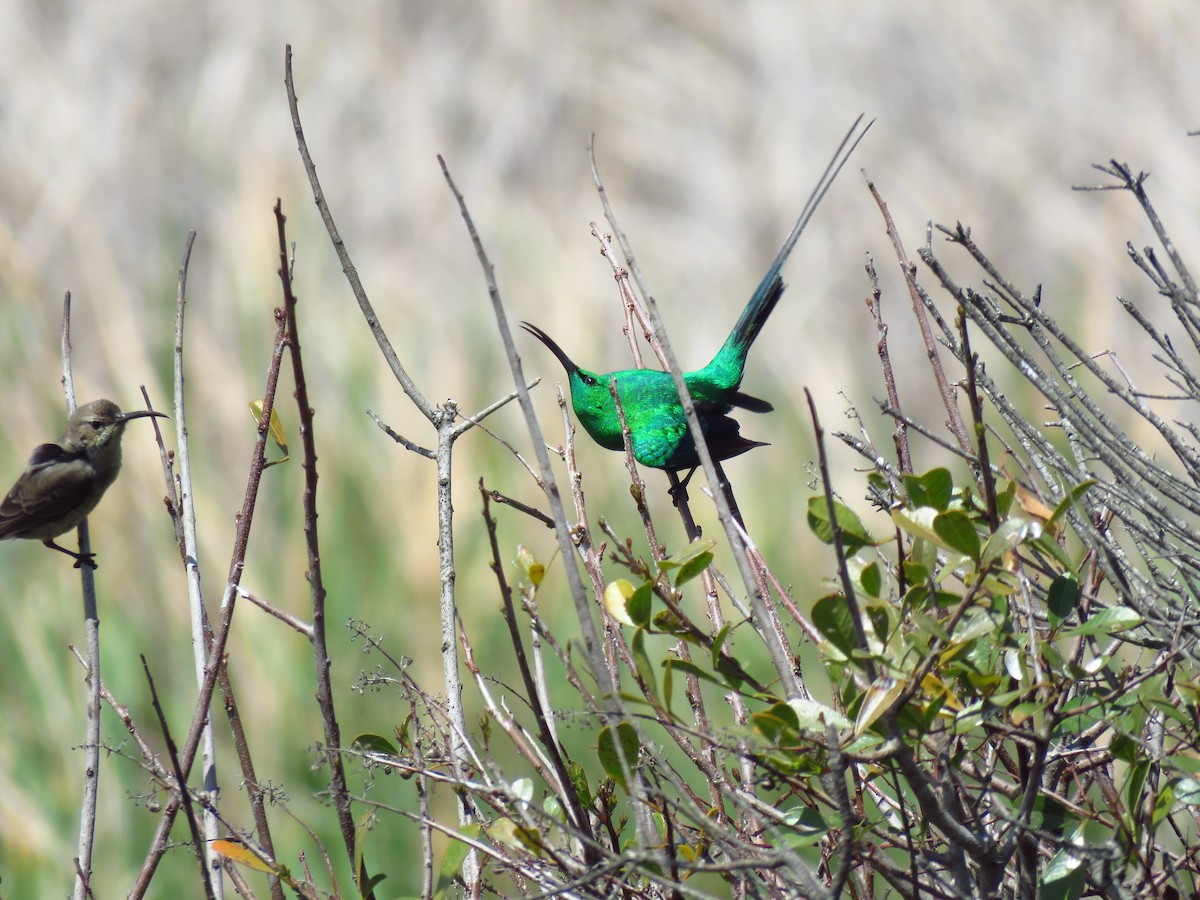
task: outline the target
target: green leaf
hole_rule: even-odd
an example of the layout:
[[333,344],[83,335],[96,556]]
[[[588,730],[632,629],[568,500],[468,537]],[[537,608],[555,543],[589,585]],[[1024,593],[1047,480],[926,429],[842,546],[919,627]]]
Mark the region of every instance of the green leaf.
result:
[[879,598],[882,587],[882,574],[879,566],[876,562],[872,562],[864,568],[860,574],[860,583],[867,594],[872,597]]
[[864,613],[870,621],[874,632],[879,641],[886,644],[891,634],[892,619],[890,613],[890,608],[880,604],[873,604],[865,608]]
[[918,562],[906,560],[903,565],[905,578],[909,585],[922,584],[928,581],[930,574],[929,568]]
[[798,740],[799,722],[795,712],[787,703],[781,701],[774,704],[766,710],[751,714],[755,726],[768,742],[775,745],[784,744],[792,745]]
[[1070,509],[1071,505],[1097,483],[1095,480],[1087,480],[1073,487],[1056,506],[1045,526],[1049,529]]
[[664,668],[669,671],[679,670],[720,687],[730,687],[728,683],[719,679],[708,671],[701,668],[690,661],[669,658],[664,661]]
[[[1037,896],[1043,900],[1074,900],[1081,896],[1085,883],[1086,869],[1084,865],[1086,857],[1083,852],[1075,852],[1071,846],[1064,846],[1051,858],[1041,876]],[[1085,838],[1079,830],[1069,840],[1069,845],[1082,846]]]
[[1052,532],[1046,530],[1031,541],[1032,545],[1055,561],[1063,570],[1071,570],[1074,564],[1055,538]]
[[816,845],[829,831],[830,826],[823,818],[818,810],[805,806],[796,806],[784,812],[785,828],[771,828],[774,835],[773,843],[789,845],[794,848]]
[[814,603],[811,614],[813,623],[830,642],[848,658],[858,649],[857,638],[852,616],[849,606],[841,595],[835,594],[821,598]]
[[[913,585],[905,595],[905,604],[913,610],[929,610],[931,598],[936,608],[945,608],[957,605],[962,600],[962,596],[949,591],[934,591],[931,596],[927,583],[919,583]],[[935,633],[943,633],[940,625],[935,629]]]
[[437,884],[435,888],[435,895],[445,895],[451,888],[471,847],[463,840],[454,840],[458,836],[472,840],[478,840],[481,834],[481,826],[474,824],[461,827],[457,835],[451,831],[449,835],[451,839],[447,847],[439,872]]
[[1044,795],[1038,795],[1035,799],[1030,820],[1030,826],[1043,833],[1052,834],[1063,834],[1069,823],[1074,823],[1074,817],[1063,804],[1051,797]]
[[1157,828],[1171,813],[1177,802],[1173,784],[1168,782],[1159,792],[1155,800],[1154,808],[1151,814],[1151,829]]
[[945,468],[935,468],[920,476],[910,475],[904,476],[904,482],[911,504],[915,507],[928,506],[940,511],[946,510],[953,495],[953,481],[951,473]]
[[732,623],[727,622],[718,632],[713,641],[710,653],[713,667],[715,668],[720,664],[721,652],[732,630]]
[[1118,732],[1113,736],[1110,746],[1110,751],[1115,758],[1131,765],[1141,754],[1140,743],[1124,733]]
[[968,556],[977,563],[980,557],[980,545],[979,536],[970,517],[961,511],[954,510],[939,514],[933,521],[933,528],[938,537],[951,549]]
[[681,565],[676,575],[674,584],[677,589],[703,572],[711,564],[713,557],[712,552],[706,551],[693,557]]
[[1012,506],[1013,500],[1015,499],[1017,487],[1016,482],[1009,481],[1003,489],[997,492],[996,499],[997,510],[1001,520],[1006,519]]
[[[1163,767],[1183,772],[1194,774],[1200,774],[1200,758],[1192,756],[1171,755],[1164,758],[1163,763]],[[1181,802],[1190,802],[1183,799],[1183,793],[1180,792]],[[1200,798],[1190,801],[1194,806]]]
[[369,896],[374,892],[375,888],[383,882],[387,877],[386,873],[377,873],[369,878],[360,889],[361,896]]
[[986,540],[979,562],[981,568],[985,568],[996,562],[1006,553],[1011,551],[1021,544],[1030,534],[1030,523],[1026,520],[1018,518],[1011,518],[1001,523],[995,532]]
[[1055,628],[1071,615],[1075,608],[1079,595],[1079,585],[1078,580],[1072,572],[1064,572],[1055,578],[1048,589],[1047,596],[1047,608],[1048,616],[1051,627]]
[[1000,622],[984,609],[976,607],[965,613],[951,636],[951,646],[957,646],[990,635],[1000,627]]
[[653,585],[647,581],[643,581],[636,589],[627,579],[615,579],[605,588],[603,599],[605,607],[611,616],[623,625],[634,626],[644,626],[649,624]]
[[933,507],[924,506],[912,508],[899,508],[892,511],[892,519],[901,529],[915,537],[937,545],[941,545],[941,540],[934,529],[933,523],[938,513]]
[[673,670],[663,662],[663,681],[661,705],[666,711],[667,715],[673,718],[672,706],[673,692]]
[[622,756],[626,765],[631,769],[637,765],[638,753],[640,746],[635,728],[629,722],[622,722],[615,726],[605,726],[598,735],[597,755],[603,769],[615,782],[628,792],[625,766],[622,765]]
[[589,785],[586,770],[578,761],[567,759],[567,766],[568,776],[571,780],[572,786],[582,806],[587,807],[591,806],[594,798]]
[[1013,708],[1008,710],[1008,717],[1017,728],[1025,724],[1028,720],[1033,719],[1036,727],[1039,723],[1040,719],[1045,711],[1045,703],[1019,703]]
[[906,682],[886,676],[879,676],[868,688],[855,723],[855,734],[862,734],[883,714],[888,710],[907,686]]
[[651,700],[657,701],[658,699],[655,671],[644,646],[645,628],[639,627],[634,634],[630,646],[636,670],[650,696]]
[[1135,813],[1140,807],[1145,786],[1149,774],[1151,762],[1145,758],[1136,761],[1129,771],[1125,787],[1126,817],[1132,827]]
[[676,568],[683,568],[696,559],[707,554],[711,560],[711,552],[716,546],[715,540],[698,538],[691,542],[678,553],[661,561],[657,564],[660,571],[664,572]]
[[649,581],[645,581],[636,588],[627,605],[627,610],[636,625],[643,626],[649,625],[653,593],[653,586]]
[[831,724],[838,729],[849,729],[853,723],[843,714],[837,710],[815,701],[800,698],[796,698],[787,702],[795,714],[798,727],[804,731],[825,736],[826,724]]
[[[870,535],[861,519],[851,510],[839,501],[834,500],[834,508],[837,524],[841,531],[842,544],[847,554],[851,554],[861,547],[874,545],[875,541]],[[833,525],[829,519],[827,499],[822,495],[815,495],[808,500],[807,520],[812,531],[823,543],[833,544]]]
[[1142,624],[1143,620],[1141,616],[1129,607],[1118,606],[1106,609],[1092,616],[1086,621],[1077,626],[1062,632],[1064,637],[1105,634],[1113,634],[1136,627]]
[[350,749],[364,754],[371,753],[395,757],[400,756],[397,748],[384,736],[372,733],[364,733],[355,737],[351,743]]

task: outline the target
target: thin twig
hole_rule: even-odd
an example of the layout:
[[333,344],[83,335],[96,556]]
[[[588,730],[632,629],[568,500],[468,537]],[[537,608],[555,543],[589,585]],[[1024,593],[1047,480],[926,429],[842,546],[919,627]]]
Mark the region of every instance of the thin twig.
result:
[[[585,654],[594,676],[599,680],[608,724],[613,727],[626,716],[603,656],[599,634],[596,630],[578,568],[571,563],[574,549],[565,512],[546,448],[546,444],[526,387],[527,381],[515,346],[491,262],[488,258],[465,201],[453,179],[444,160],[439,156],[439,162],[448,185],[456,200],[484,274],[498,329],[537,457],[543,485],[556,525],[556,534],[581,631]],[[637,816],[639,842],[645,847],[653,843],[652,826],[647,815]],[[628,773],[634,773],[633,761],[624,759],[624,750],[618,741],[616,745],[622,768]]]
[[[80,565],[80,572],[88,666],[88,694],[86,710],[85,767],[77,855],[77,875],[74,885],[73,900],[82,900],[90,892],[89,883],[91,878],[100,766],[100,653],[99,622],[95,589],[94,566]],[[75,412],[76,404],[71,359],[72,348],[70,334],[71,296],[68,291],[64,297],[61,343],[62,381],[64,388],[68,417]],[[81,560],[90,558],[90,540],[86,518],[78,527],[78,547]]]
[[[192,766],[209,714],[210,704],[224,658],[225,648],[234,612],[236,592],[244,566],[262,474],[266,465],[265,451],[270,431],[269,425],[285,346],[285,320],[281,312],[276,318],[277,327],[264,389],[263,411],[258,424],[257,439],[252,452],[242,508],[238,516],[229,570],[221,605],[197,698],[192,722],[180,756],[181,766],[186,776]],[[172,800],[163,811],[148,854],[129,894],[131,899],[145,896],[158,864],[167,848],[167,839],[178,810],[178,801]]]
[[[164,475],[167,479],[169,501],[176,509],[175,526],[187,586],[195,679],[198,689],[203,685],[212,633],[202,587],[190,451],[185,384],[184,349],[185,319],[187,304],[187,281],[196,232],[191,230],[186,238],[177,278],[173,366],[173,415],[178,473],[177,483],[170,479],[170,457],[159,438],[160,454],[164,459]],[[214,808],[219,794],[214,727],[210,716],[205,722],[201,742],[202,785]],[[219,869],[214,865],[219,858],[211,851],[211,841],[218,837],[218,824],[215,813],[206,808],[203,813],[204,832],[207,843],[210,867],[215,881],[214,890],[220,891]],[[282,900],[282,891],[278,889],[272,891],[275,900]],[[270,844],[269,832],[264,839]],[[152,408],[146,395],[147,408]]]
[[299,428],[303,453],[304,488],[302,498],[305,543],[308,565],[306,576],[309,583],[312,610],[311,635],[316,684],[316,699],[320,709],[325,740],[324,758],[330,768],[330,785],[343,842],[351,865],[357,865],[355,880],[367,900],[374,897],[373,890],[364,890],[370,882],[364,854],[356,851],[356,833],[342,758],[340,725],[337,718],[330,675],[332,664],[328,651],[325,620],[326,593],[323,580],[318,528],[317,497],[318,472],[312,407],[310,403],[301,349],[297,312],[297,299],[293,288],[286,236],[286,218],[283,213],[281,200],[277,200],[274,210],[279,244],[280,262],[279,270],[288,335],[287,341],[295,386],[294,394],[300,423]]
[[[589,818],[573,788],[562,748],[553,735],[548,720],[548,713],[542,706],[539,692],[526,656],[523,642],[521,638],[511,591],[506,579],[501,561],[495,521],[490,514],[488,493],[481,477],[479,484],[482,500],[482,513],[489,537],[492,554],[491,566],[496,577],[503,604],[503,616],[509,631],[509,638],[514,653],[543,748],[548,755],[560,787],[560,798],[566,801],[566,808],[570,811],[573,829],[584,839],[586,848],[590,847],[595,838],[590,826]],[[597,861],[591,850],[585,849],[585,859],[589,866]]]
[[[957,408],[954,389],[946,375],[937,350],[925,311],[927,306],[923,301],[923,292],[916,279],[916,267],[909,258],[891,217],[887,206],[873,182],[868,179],[867,186],[876,201],[884,220],[887,233],[893,244],[893,249],[909,290],[914,315],[919,325],[933,376],[947,414],[950,429],[963,452],[970,453],[971,447],[966,426]],[[911,457],[903,471],[911,471]],[[898,400],[892,400],[891,405],[899,410]]]
[[420,391],[404,369],[385,331],[380,323],[334,221],[321,186],[304,136],[292,74],[292,46],[288,44],[285,50],[285,81],[291,118],[299,151],[317,206],[345,275],[366,322],[395,378],[411,401],[430,422],[436,422],[436,409]]
[[192,839],[193,849],[200,869],[201,881],[205,887],[205,893],[209,900],[216,900],[206,857],[205,849],[206,843],[202,838],[195,814],[190,793],[186,788],[186,779],[181,767],[176,745],[171,735],[165,713],[161,706],[149,666],[144,654],[139,654],[151,696],[152,706],[157,716],[173,771]]

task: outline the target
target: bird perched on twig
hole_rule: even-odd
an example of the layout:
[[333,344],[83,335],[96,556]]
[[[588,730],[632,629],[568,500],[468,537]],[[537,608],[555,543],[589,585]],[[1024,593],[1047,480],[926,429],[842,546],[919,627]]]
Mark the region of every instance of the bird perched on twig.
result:
[[55,538],[77,527],[91,512],[118,475],[121,464],[121,438],[127,421],[149,416],[167,417],[164,413],[146,410],[124,413],[111,400],[101,399],[79,406],[69,419],[65,433],[54,443],[44,443],[35,448],[25,470],[0,505],[0,539],[34,539],[75,559],[77,568],[84,564],[96,569],[92,554],[75,553],[55,543]]
[[[601,374],[578,367],[544,331],[525,321],[521,325],[553,353],[567,372],[573,410],[583,427],[599,445],[612,450],[624,449],[620,418],[609,386],[614,382],[630,435],[632,454],[641,465],[672,471],[697,468],[700,461],[675,384],[669,372],[647,369],[633,369]],[[780,270],[831,183],[872,123],[855,136],[862,119],[860,115],[842,141],[792,229],[722,347],[704,368],[682,374],[694,404],[700,427],[715,463],[764,445],[741,435],[739,423],[729,414],[736,408],[762,413],[774,409],[770,403],[739,391],[748,351],[785,290]]]

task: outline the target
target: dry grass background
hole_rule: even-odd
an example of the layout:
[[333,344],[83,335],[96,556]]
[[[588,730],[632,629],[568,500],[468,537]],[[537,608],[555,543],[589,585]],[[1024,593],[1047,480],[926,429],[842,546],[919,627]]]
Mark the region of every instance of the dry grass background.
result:
[[[293,43],[302,116],[329,200],[382,320],[413,376],[433,400],[452,396],[469,412],[504,392],[506,377],[473,253],[433,156],[444,153],[478,221],[512,317],[536,320],[584,364],[601,370],[625,365],[613,287],[587,226],[600,217],[585,148],[593,131],[605,180],[686,364],[703,364],[723,339],[840,135],[860,110],[879,120],[784,270],[791,287],[752,356],[746,387],[775,401],[777,413],[748,423],[747,432],[774,445],[730,467],[749,521],[776,558],[813,560],[784,574],[808,597],[827,564],[801,521],[812,441],[801,408],[803,386],[813,389],[828,424],[841,424],[839,386],[867,409],[879,390],[862,263],[871,250],[885,275],[894,354],[911,402],[922,403],[921,361],[876,211],[855,168],[865,167],[885,196],[912,251],[929,221],[965,221],[996,261],[1044,285],[1045,300],[1096,351],[1118,345],[1125,326],[1113,295],[1148,293],[1120,248],[1148,234],[1127,197],[1073,194],[1070,185],[1095,181],[1088,165],[1115,157],[1154,171],[1151,187],[1184,253],[1198,247],[1195,83],[1200,10],[1185,0],[1131,6],[1027,0],[1002,4],[746,2],[364,2],[340,5],[123,0],[100,4],[0,2],[0,381],[7,389],[0,439],[0,473],[15,479],[31,446],[61,430],[57,332],[63,291],[75,296],[75,363],[80,395],[136,406],[141,382],[162,409],[169,404],[174,280],[187,229],[200,231],[191,269],[187,356],[203,577],[210,600],[220,595],[253,432],[246,402],[260,394],[278,289],[272,203],[281,196],[296,242],[301,325],[317,418],[323,537],[344,732],[389,730],[399,716],[393,698],[352,695],[347,686],[364,664],[339,624],[352,615],[367,620],[423,672],[436,673],[436,570],[432,465],[397,449],[363,415],[368,405],[413,440],[430,440],[378,357],[315,214],[294,144],[282,83],[283,44]],[[0,545],[6,584],[0,660],[0,896],[61,896],[72,875],[84,690],[65,644],[82,639],[75,573],[37,545]],[[145,688],[130,661],[146,651],[180,730],[188,717],[191,670],[184,593],[148,427],[134,424],[126,438],[126,473],[93,519],[107,676],[124,700],[145,713]],[[304,748],[320,738],[304,645],[246,607],[231,650],[265,778],[286,785],[300,815],[324,828],[333,818],[314,801]],[[293,465],[268,472],[244,583],[297,613],[308,605],[297,511],[301,472]],[[463,612],[482,640],[497,606],[481,553],[475,479],[532,501],[533,485],[480,434],[459,446],[457,494]],[[98,896],[119,896],[143,853],[153,818],[123,795],[146,787],[130,763],[110,759],[103,786]],[[582,448],[592,506],[634,533],[618,456]],[[415,889],[409,832],[378,832],[369,846],[395,893]],[[553,435],[555,362],[529,340],[522,349]],[[186,896],[193,863],[179,852],[163,871],[159,896]],[[502,537],[551,554],[550,536],[510,519]],[[509,439],[527,448],[515,410],[492,422]],[[276,846],[289,853],[312,848],[291,831]]]

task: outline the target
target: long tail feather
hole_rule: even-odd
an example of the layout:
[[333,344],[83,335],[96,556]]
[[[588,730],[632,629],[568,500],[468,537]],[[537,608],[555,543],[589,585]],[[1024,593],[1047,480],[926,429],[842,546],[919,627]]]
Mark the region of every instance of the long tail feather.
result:
[[832,184],[873,123],[872,119],[859,131],[863,118],[861,113],[843,138],[815,186],[798,218],[732,331],[725,345],[736,347],[743,355],[756,338],[763,325],[779,300],[785,287],[780,274],[782,267]]

